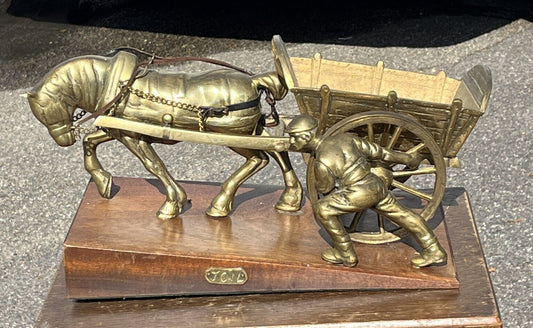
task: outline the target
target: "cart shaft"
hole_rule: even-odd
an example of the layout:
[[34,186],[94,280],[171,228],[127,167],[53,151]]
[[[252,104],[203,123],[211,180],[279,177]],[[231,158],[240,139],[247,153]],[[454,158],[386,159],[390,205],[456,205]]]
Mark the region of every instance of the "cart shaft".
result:
[[253,136],[247,135],[230,135],[221,133],[197,131],[176,128],[169,126],[161,126],[153,124],[133,121],[116,117],[106,116],[98,116],[92,125],[100,127],[128,131],[166,140],[199,143],[224,146],[237,148],[254,149],[280,152],[289,150],[290,144],[290,137]]

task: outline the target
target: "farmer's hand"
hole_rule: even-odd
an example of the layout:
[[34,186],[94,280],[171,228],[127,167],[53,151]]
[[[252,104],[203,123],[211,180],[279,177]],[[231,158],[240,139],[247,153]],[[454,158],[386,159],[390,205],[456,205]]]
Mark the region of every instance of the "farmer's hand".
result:
[[410,168],[417,168],[420,164],[424,158],[420,153],[412,153],[408,155],[410,157],[406,163],[405,164]]

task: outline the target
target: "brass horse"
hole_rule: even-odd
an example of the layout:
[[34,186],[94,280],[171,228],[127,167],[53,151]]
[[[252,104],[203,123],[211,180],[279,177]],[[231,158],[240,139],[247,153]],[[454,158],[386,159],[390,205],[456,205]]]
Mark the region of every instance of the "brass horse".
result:
[[[226,133],[251,135],[261,133],[261,107],[259,102],[260,90],[269,90],[275,100],[283,99],[288,91],[275,72],[255,75],[249,75],[233,69],[221,68],[201,73],[168,73],[147,69],[130,84],[129,90],[112,106],[107,114],[131,120],[175,127]],[[73,116],[77,108],[93,113],[115,99],[122,86],[136,74],[138,57],[130,52],[120,51],[112,57],[104,56],[82,56],[65,61],[50,71],[27,95],[31,109],[36,118],[46,126],[52,138],[61,146],[70,146],[76,142],[73,124]],[[101,196],[111,198],[112,175],[103,168],[96,155],[96,149],[99,144],[112,140],[118,140],[140,159],[146,169],[161,181],[166,191],[166,200],[157,213],[158,218],[165,219],[176,217],[182,210],[187,198],[185,190],[176,182],[152,147],[152,143],[173,144],[177,141],[163,140],[132,132],[104,128],[86,135],[83,139],[84,165],[95,183]],[[216,218],[231,214],[236,191],[244,182],[267,165],[271,154],[283,171],[285,188],[276,205],[277,210],[298,211],[301,205],[303,189],[291,165],[287,152],[276,152],[239,148],[230,148],[246,158],[246,162],[223,183],[220,190],[205,213]],[[198,110],[204,106],[211,108],[230,108],[235,105],[235,110],[203,116]]]

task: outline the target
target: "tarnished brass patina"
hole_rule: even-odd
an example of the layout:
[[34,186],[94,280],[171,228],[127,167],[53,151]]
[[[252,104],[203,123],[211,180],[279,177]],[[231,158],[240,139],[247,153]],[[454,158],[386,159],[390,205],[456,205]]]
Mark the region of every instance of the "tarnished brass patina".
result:
[[[79,108],[89,113],[99,113],[106,108],[105,114],[123,119],[133,124],[146,123],[160,127],[174,127],[191,130],[216,132],[229,135],[253,135],[265,133],[259,123],[262,117],[260,101],[261,90],[267,90],[275,100],[281,100],[287,93],[287,89],[279,80],[276,72],[253,75],[249,75],[231,68],[222,68],[195,74],[181,73],[165,73],[151,69],[146,65],[140,69],[138,57],[130,52],[121,51],[112,57],[98,56],[82,56],[62,63],[49,72],[43,79],[28,95],[29,104],[36,118],[47,127],[52,138],[61,146],[69,146],[75,143],[79,127],[74,125],[75,110]],[[99,144],[113,140],[118,140],[140,159],[148,171],[161,180],[167,193],[166,200],[158,212],[158,217],[164,219],[175,217],[180,213],[187,199],[185,191],[172,177],[152,147],[151,143],[165,143],[170,144],[178,142],[162,136],[153,136],[127,128],[121,129],[105,128],[94,131],[83,138],[84,159],[85,167],[95,182],[101,195],[109,199],[111,193],[112,177],[101,165],[95,153]],[[234,143],[230,148],[246,158],[246,163],[224,182],[219,193],[206,211],[208,215],[216,217],[227,216],[232,210],[233,200],[238,187],[268,164],[270,154],[281,167],[286,187],[275,207],[285,211],[298,211],[301,205],[303,190],[292,168],[286,151],[277,152],[276,148],[265,151]]]

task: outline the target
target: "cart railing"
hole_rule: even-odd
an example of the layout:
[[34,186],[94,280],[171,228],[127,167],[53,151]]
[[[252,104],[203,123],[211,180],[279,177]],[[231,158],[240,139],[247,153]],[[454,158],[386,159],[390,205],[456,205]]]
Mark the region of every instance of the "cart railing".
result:
[[293,87],[303,86],[313,88],[319,88],[324,84],[335,90],[374,95],[381,95],[385,96],[393,89],[400,97],[429,102],[444,103],[451,103],[461,81],[447,77],[445,72],[441,71],[435,75],[430,75],[386,68],[383,61],[380,61],[374,66],[342,62],[323,59],[320,53],[316,53],[313,58],[291,57],[290,61],[296,76],[296,83]]
[[[315,54],[313,58],[290,57],[280,37],[275,35],[272,42],[276,65],[294,96],[301,112],[314,116],[319,122],[322,132],[346,117],[363,112],[388,110],[400,113],[414,118],[432,134],[436,142],[441,146],[442,152],[450,166],[460,166],[457,154],[486,108],[492,87],[490,70],[483,66],[474,66],[460,81],[446,76],[443,71],[433,75],[385,68],[384,63],[380,61],[377,65],[371,66],[323,59],[320,54]],[[407,139],[410,136],[401,136]]]

